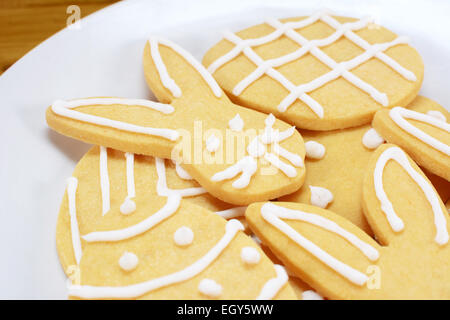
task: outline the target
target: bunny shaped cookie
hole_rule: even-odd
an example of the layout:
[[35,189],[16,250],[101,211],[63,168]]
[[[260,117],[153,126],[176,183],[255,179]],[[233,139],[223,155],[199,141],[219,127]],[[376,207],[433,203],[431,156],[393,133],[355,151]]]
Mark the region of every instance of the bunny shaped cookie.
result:
[[363,188],[363,200],[365,215],[376,237],[377,242],[347,220],[327,210],[303,204],[267,202],[252,205],[247,209],[246,216],[248,223],[262,241],[267,244],[286,266],[325,297],[333,299],[450,299],[450,275],[448,266],[450,261],[449,228],[449,219],[447,210],[429,181],[416,164],[397,146],[390,144],[383,144],[376,150],[368,166]]
[[186,51],[168,40],[152,37],[144,49],[144,70],[148,84],[161,103],[135,99],[99,98],[64,101],[56,101],[47,111],[46,117],[50,127],[63,134],[87,142],[128,152],[178,160],[183,168],[211,194],[226,202],[241,205],[275,198],[296,191],[304,181],[304,145],[301,136],[295,128],[271,116],[233,104],[229,100],[206,69]]
[[[165,175],[163,160],[121,152],[101,147],[93,147],[81,160],[76,167],[72,177],[68,179],[67,191],[63,198],[57,224],[57,248],[61,263],[70,280],[68,290],[70,298],[95,299],[271,299],[294,299],[295,295],[287,283],[288,277],[282,266],[274,265],[253,240],[243,233],[244,226],[235,218],[227,221],[204,207],[186,199],[201,196],[202,188],[194,187],[182,187],[183,183],[172,174]],[[208,197],[195,201],[200,204],[216,205]]]
[[381,110],[376,113],[372,123],[373,126],[388,142],[397,144],[407,151],[416,162],[438,176],[450,181],[450,125],[449,123],[450,115],[448,111],[433,100],[420,96],[407,108],[396,107],[391,110]]

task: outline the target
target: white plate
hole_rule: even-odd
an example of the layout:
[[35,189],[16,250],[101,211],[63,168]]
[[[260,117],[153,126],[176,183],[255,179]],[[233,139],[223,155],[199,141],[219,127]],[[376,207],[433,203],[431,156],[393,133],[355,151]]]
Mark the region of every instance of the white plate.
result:
[[65,179],[70,176],[74,166],[89,146],[50,131],[45,122],[45,109],[54,100],[93,96],[118,96],[138,98],[152,97],[145,83],[141,66],[142,50],[149,33],[166,36],[189,50],[198,58],[220,38],[220,31],[227,29],[237,30],[261,21],[265,18],[305,15],[323,7],[333,9],[339,14],[354,16],[374,15],[378,22],[399,34],[410,36],[425,62],[425,80],[421,92],[444,105],[450,105],[450,91],[448,87],[450,68],[450,22],[448,18],[450,2],[440,1],[365,1],[298,1],[209,0],[203,1],[152,1],[130,0],[113,5],[82,20],[80,30],[63,30],[35,48],[0,77],[0,120],[2,118],[0,148],[1,152],[0,165],[0,298],[66,298],[65,279],[57,258],[55,246],[55,228],[58,209],[65,187]]

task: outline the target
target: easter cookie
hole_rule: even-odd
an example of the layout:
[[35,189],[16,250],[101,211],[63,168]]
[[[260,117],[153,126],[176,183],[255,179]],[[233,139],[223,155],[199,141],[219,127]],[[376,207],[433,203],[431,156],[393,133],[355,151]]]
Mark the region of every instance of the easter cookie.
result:
[[384,107],[405,106],[416,96],[422,82],[424,69],[422,59],[415,49],[408,45],[408,38],[399,37],[392,32],[374,23],[368,18],[360,19],[333,16],[324,10],[307,17],[299,17],[284,19],[270,19],[263,23],[235,33],[225,31],[224,38],[209,50],[204,56],[203,63],[234,102],[250,108],[274,115],[300,128],[312,130],[328,130],[351,127],[369,123],[376,111]]
[[64,101],[57,101],[47,109],[47,121],[50,127],[63,134],[86,142],[109,147],[126,152],[179,160],[183,169],[211,194],[225,202],[241,205],[274,198],[293,192],[302,185],[305,171],[303,165],[305,151],[302,138],[295,128],[271,116],[233,104],[229,100],[206,69],[186,51],[168,40],[152,37],[144,49],[144,71],[150,87],[161,103],[137,99],[99,98]]
[[430,99],[419,96],[405,109],[400,107],[396,107],[390,110],[381,110],[376,113],[372,123],[374,127],[388,142],[396,144],[403,148],[417,163],[425,168],[429,171],[449,181],[450,181],[450,125],[449,123],[450,115],[448,111],[437,103]]
[[[173,184],[176,180],[169,177],[170,188],[164,185],[154,172],[154,166],[144,165],[152,158],[120,153],[108,150],[106,159],[100,155],[101,149],[94,147],[77,165],[72,177],[68,179],[67,191],[63,198],[58,219],[56,236],[58,253],[63,267],[70,279],[68,290],[70,298],[103,299],[291,299],[296,297],[287,282],[289,278],[283,268],[272,263],[254,241],[243,233],[243,225],[234,219],[227,221],[216,214],[183,198],[198,192],[198,188],[175,188]],[[257,251],[259,259],[249,264],[243,251]],[[125,210],[121,207],[126,202],[135,204]]]
[[[370,234],[370,229],[364,216],[362,206],[362,183],[367,164],[373,152],[372,146],[380,140],[374,141],[367,139],[370,143],[366,147],[364,138],[372,129],[369,124],[357,127],[328,131],[313,131],[301,130],[302,135],[305,141],[306,153],[305,167],[307,172],[304,185],[297,191],[289,195],[279,198],[280,201],[299,202],[313,205],[328,209],[346,218]],[[316,149],[322,150],[320,158],[316,156]]]
[[450,259],[449,232],[449,217],[445,207],[435,190],[417,165],[397,146],[390,144],[383,144],[376,150],[369,161],[363,185],[363,203],[367,219],[379,242],[375,242],[370,236],[344,218],[324,209],[304,204],[281,202],[270,202],[253,204],[246,210],[246,218],[252,229],[271,249],[288,268],[321,294],[332,299],[450,299],[448,264]]

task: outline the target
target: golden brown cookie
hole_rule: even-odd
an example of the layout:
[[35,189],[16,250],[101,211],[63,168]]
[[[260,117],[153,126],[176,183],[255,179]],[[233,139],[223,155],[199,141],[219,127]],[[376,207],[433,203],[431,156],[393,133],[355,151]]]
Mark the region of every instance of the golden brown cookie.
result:
[[[98,147],[94,147],[78,164],[68,183],[67,191],[63,198],[58,219],[56,237],[58,253],[63,267],[71,281],[68,288],[70,298],[163,299],[285,299],[296,298],[288,283],[288,277],[282,266],[275,266],[254,241],[243,233],[244,227],[238,220],[232,219],[228,222],[216,214],[183,198],[194,194],[194,188],[174,188],[177,180],[169,176],[161,178],[156,171],[151,158],[131,155],[109,150],[107,159],[101,157]],[[196,200],[203,205],[211,199]],[[163,179],[171,184],[165,185]]]
[[306,150],[306,158],[305,162],[306,176],[304,185],[297,191],[289,195],[281,197],[279,201],[299,202],[313,205],[328,209],[344,217],[365,231],[371,233],[370,229],[364,216],[362,206],[362,184],[368,161],[373,153],[373,147],[378,144],[364,146],[363,138],[371,128],[370,124],[357,127],[328,131],[313,131],[301,130],[305,142]]
[[303,167],[304,151],[303,140],[295,128],[277,119],[272,115],[263,114],[231,103],[208,72],[186,51],[168,40],[152,37],[144,50],[144,72],[151,89],[162,103],[136,99],[98,98],[55,102],[47,111],[47,121],[50,127],[63,134],[86,142],[102,145],[126,152],[173,159],[179,161],[184,169],[210,193],[225,202],[241,205],[274,198],[297,190],[303,183],[305,171]]
[[406,37],[399,37],[392,32],[366,18],[359,20],[352,18],[333,16],[324,10],[307,17],[295,17],[281,20],[269,19],[264,23],[250,27],[236,33],[225,32],[224,38],[210,49],[204,56],[203,63],[234,102],[247,107],[267,113],[272,113],[278,117],[300,128],[312,130],[329,130],[351,127],[369,123],[376,111],[384,107],[405,106],[417,95],[422,82],[424,69],[422,59],[415,49],[408,45]]
[[416,164],[397,146],[390,144],[383,144],[377,149],[369,162],[363,186],[363,202],[366,216],[379,244],[360,229],[347,220],[328,210],[304,204],[283,202],[256,203],[247,208],[246,217],[251,228],[257,235],[288,268],[322,295],[334,299],[450,299],[448,263],[450,259],[449,232],[449,216],[443,203],[429,181]]
[[389,142],[396,144],[403,148],[417,163],[425,168],[429,171],[449,181],[450,181],[450,125],[448,122],[450,118],[449,112],[437,103],[430,99],[419,96],[408,107],[408,109],[397,107],[390,110],[381,110],[377,112],[373,120],[372,124],[379,134]]

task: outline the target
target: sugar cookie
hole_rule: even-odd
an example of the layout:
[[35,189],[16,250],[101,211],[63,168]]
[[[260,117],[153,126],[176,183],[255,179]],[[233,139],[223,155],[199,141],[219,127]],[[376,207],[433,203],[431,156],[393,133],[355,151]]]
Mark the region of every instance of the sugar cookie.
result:
[[[450,123],[448,122],[450,115],[448,111],[437,103],[430,99],[419,96],[408,106],[408,109],[397,107],[390,110],[381,110],[377,112],[373,120],[372,124],[376,129],[388,142],[396,144],[400,146],[420,165],[427,169],[431,172],[450,181]],[[437,117],[428,113],[432,111],[438,112],[441,116]],[[441,118],[445,115],[446,121]]]
[[[130,179],[130,172],[124,154],[117,151],[121,157],[110,156],[116,152],[107,148],[107,171],[99,169],[106,161],[100,161],[100,149],[96,146],[81,159],[68,183],[67,191],[63,198],[58,219],[56,236],[58,253],[62,264],[71,281],[68,290],[70,298],[169,299],[285,299],[296,298],[287,282],[288,276],[281,266],[274,265],[254,242],[242,232],[244,227],[238,220],[232,219],[227,222],[218,215],[183,198],[194,194],[195,189],[170,189],[159,178],[155,178],[154,166],[148,165],[152,158],[141,156],[133,156],[134,179]],[[260,260],[249,268],[241,259],[241,249],[252,247],[260,253]],[[130,188],[134,189],[135,212],[124,216],[120,211],[120,205],[129,194]],[[184,246],[179,246],[173,238],[176,232],[187,225],[193,236],[193,241],[188,244],[185,235],[181,236]],[[101,192],[107,179],[110,188],[108,201],[104,201],[105,191]],[[103,206],[109,202],[109,210],[103,214]],[[156,195],[151,193],[156,189]],[[179,179],[180,183],[187,183]]]
[[320,11],[308,17],[299,17],[284,19],[270,19],[263,23],[235,33],[226,31],[223,38],[204,55],[203,63],[234,102],[247,107],[267,113],[272,113],[278,117],[300,128],[312,130],[329,130],[351,127],[369,123],[376,111],[384,107],[405,106],[418,94],[423,78],[423,62],[417,51],[407,44],[408,38],[398,37],[392,32],[372,22],[370,18],[357,19],[333,16],[328,11]]
[[[161,103],[137,99],[99,98],[64,101],[57,101],[47,109],[47,121],[50,127],[63,134],[91,143],[102,145],[126,152],[173,159],[179,161],[184,169],[210,193],[221,200],[238,205],[245,205],[255,201],[271,199],[297,190],[304,181],[303,159],[305,154],[303,141],[299,133],[291,126],[271,116],[233,104],[229,100],[208,72],[186,51],[168,40],[152,37],[144,50],[144,70],[148,84]],[[249,141],[257,141],[261,147],[258,154],[250,154]],[[229,126],[229,121],[237,118],[237,114],[242,121],[244,130],[238,130],[241,124],[232,124],[233,130]]]
[[[292,194],[279,198],[280,201],[300,202],[308,204],[319,205],[345,217],[365,231],[370,233],[370,229],[363,214],[361,201],[362,193],[362,182],[366,167],[373,150],[368,148],[364,145],[363,138],[367,131],[371,129],[370,125],[363,126],[338,130],[317,132],[302,130],[302,135],[305,141],[305,146],[312,141],[323,146],[326,151],[322,159],[315,159],[308,156],[305,161],[306,177],[304,185],[297,191]],[[318,190],[317,188],[325,188],[332,196],[332,201],[325,201],[322,206],[312,200],[317,197],[311,192],[311,188]]]
[[449,299],[450,295],[448,284],[450,280],[447,265],[450,258],[450,248],[448,243],[449,219],[446,209],[435,190],[420,169],[399,147],[386,143],[377,149],[370,160],[363,187],[363,202],[366,216],[375,234],[381,245],[347,220],[327,210],[304,204],[267,202],[250,205],[246,213],[246,218],[252,229],[289,269],[322,294],[333,299]]

